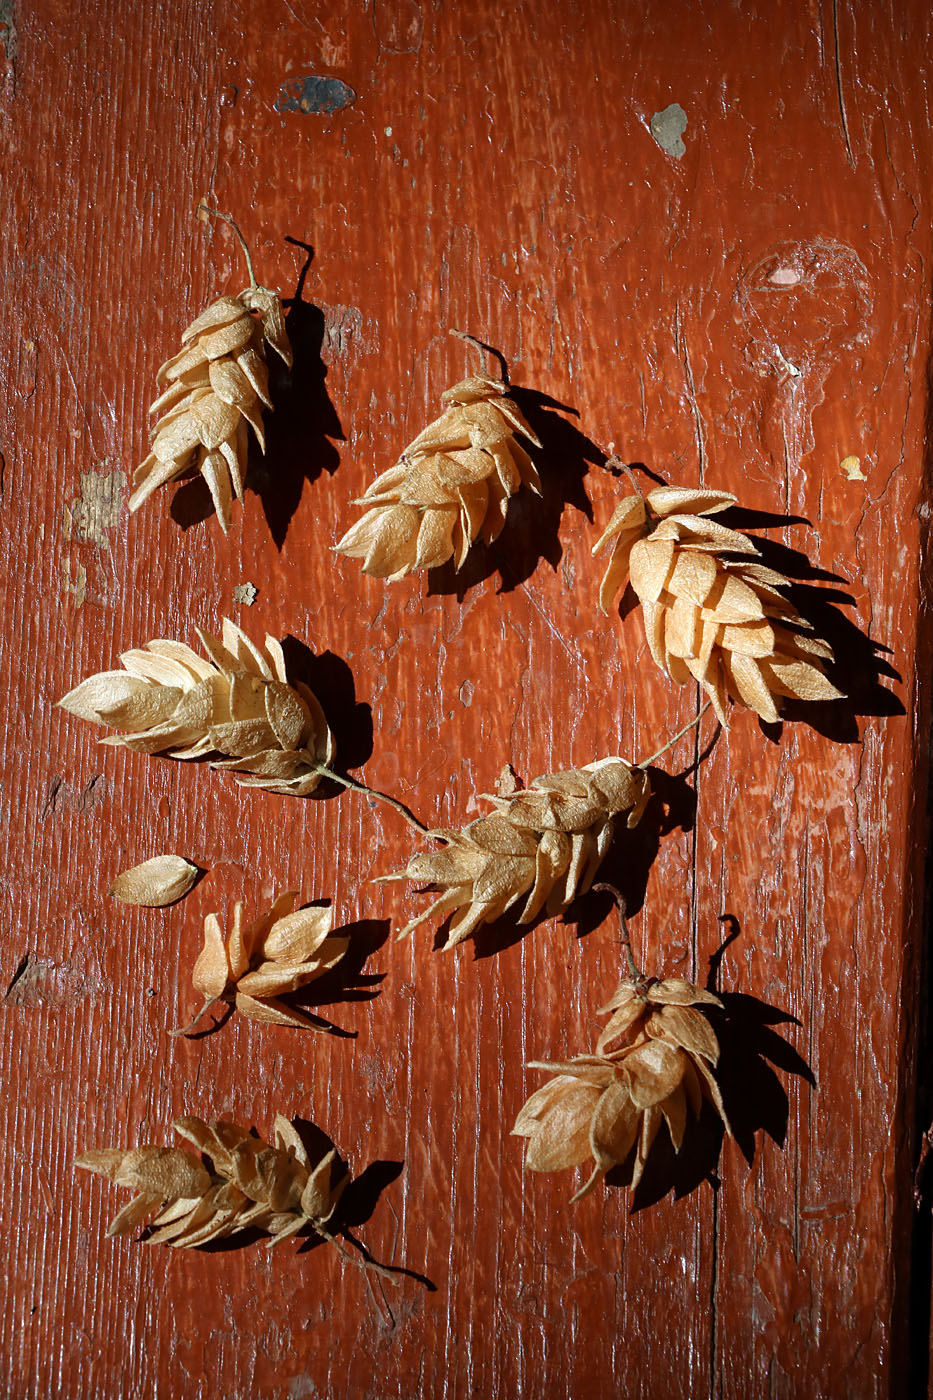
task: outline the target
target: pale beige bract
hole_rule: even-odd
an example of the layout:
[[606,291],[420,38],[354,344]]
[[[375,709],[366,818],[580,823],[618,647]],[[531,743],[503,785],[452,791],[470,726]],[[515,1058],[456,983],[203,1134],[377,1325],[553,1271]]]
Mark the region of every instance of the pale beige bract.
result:
[[316,696],[301,682],[289,683],[281,644],[268,634],[262,649],[256,645],[233,623],[224,618],[221,639],[196,628],[208,660],[174,640],[154,640],[119,657],[125,669],[94,674],[71,691],[57,704],[80,717],[124,731],[101,741],[147,754],[164,753],[179,759],[201,759],[215,752],[224,756],[211,762],[213,768],[234,770],[237,783],[288,795],[310,796],[323,780],[317,767],[329,765],[334,755],[334,740]]
[[441,893],[430,907],[400,931],[400,939],[426,921],[454,913],[445,948],[453,948],[482,925],[498,918],[521,899],[526,899],[517,922],[527,925],[544,909],[550,916],[561,912],[589,888],[610,843],[616,817],[625,812],[629,828],[637,824],[651,795],[647,774],[617,758],[606,758],[580,768],[536,778],[529,789],[516,791],[507,796],[487,796],[496,812],[477,819],[461,830],[434,830],[428,834],[446,844],[444,850],[414,854],[404,870],[379,878],[385,882],[411,879]]
[[166,907],[180,900],[191,890],[198,876],[198,866],[177,855],[165,854],[150,859],[118,875],[111,884],[109,893],[123,903],[156,908]]
[[631,1185],[635,1188],[642,1177],[647,1156],[662,1124],[666,1124],[675,1153],[681,1152],[688,1116],[699,1117],[704,1101],[712,1104],[728,1132],[732,1132],[713,1071],[719,1059],[719,1043],[710,1023],[696,1006],[722,1006],[717,996],[677,977],[663,980],[623,981],[603,1012],[613,1012],[597,1044],[597,1053],[558,1063],[532,1062],[531,1067],[556,1072],[556,1076],[532,1094],[517,1117],[512,1133],[527,1138],[525,1167],[540,1172],[566,1169],[593,1158],[593,1172],[572,1200],[583,1198],[612,1167],[623,1164],[635,1149]]
[[321,1029],[278,999],[282,994],[292,992],[329,972],[342,959],[349,945],[349,936],[331,936],[333,917],[331,909],[314,906],[295,910],[296,892],[285,892],[277,897],[270,908],[244,928],[242,902],[235,903],[231,932],[225,944],[218,914],[207,914],[204,925],[204,943],[192,974],[193,987],[206,999],[202,1012],[217,1000],[229,1002],[243,1015],[256,1020],[295,1027]]
[[109,1222],[108,1236],[130,1234],[152,1216],[148,1244],[166,1243],[175,1248],[192,1248],[251,1227],[270,1233],[270,1247],[309,1226],[330,1240],[326,1226],[350,1177],[344,1171],[333,1180],[336,1152],[332,1149],[313,1167],[295,1126],[279,1114],[274,1121],[274,1145],[226,1120],[208,1124],[195,1116],[176,1120],[173,1128],[211,1161],[209,1166],[185,1149],[144,1146],[132,1149],[99,1149],[86,1151],[75,1159],[74,1166],[100,1174],[138,1194]]
[[782,698],[821,701],[841,698],[842,693],[825,677],[824,662],[834,660],[831,646],[817,636],[783,591],[792,586],[785,576],[747,558],[759,554],[751,537],[707,518],[737,503],[733,494],[709,489],[660,487],[643,496],[635,493],[621,500],[593,552],[612,542],[612,551],[600,592],[600,607],[607,612],[618,590],[629,580],[642,605],[647,640],[655,662],[679,685],[695,679],[707,693],[722,724],[726,726],[728,698],[753,709],[766,722],[778,722]]
[[289,368],[293,362],[281,303],[275,292],[253,285],[234,297],[222,296],[205,309],[182,334],[183,349],[159,368],[156,381],[163,391],[151,406],[150,414],[159,414],[153,431],[151,452],[134,472],[135,489],[128,503],[133,512],[159,487],[196,469],[209,487],[223,533],[229,530],[233,498],[242,501],[248,449],[248,431],[250,427],[264,452],[263,406],[271,409],[264,347],[270,346]]
[[495,540],[504,526],[510,497],[523,485],[540,495],[540,480],[535,466],[513,434],[519,433],[536,446],[542,446],[511,397],[506,382],[484,374],[467,378],[441,394],[447,410],[404,450],[398,463],[379,476],[356,503],[370,507],[337,544],[336,551],[363,560],[363,572],[395,582],[416,569],[439,567],[452,558],[458,570],[465,562],[471,543],[480,536],[487,545]]

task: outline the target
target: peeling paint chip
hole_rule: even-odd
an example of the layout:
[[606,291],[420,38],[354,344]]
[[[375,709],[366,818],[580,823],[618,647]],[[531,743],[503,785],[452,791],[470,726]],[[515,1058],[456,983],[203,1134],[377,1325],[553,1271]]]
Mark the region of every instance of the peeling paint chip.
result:
[[840,465],[841,469],[849,480],[854,480],[865,481],[867,479],[861,469],[861,461],[859,457],[854,455],[850,455],[841,460]]
[[234,587],[233,592],[233,600],[237,603],[244,604],[248,606],[252,605],[256,599],[258,590],[252,582],[244,582]]
[[341,79],[316,75],[291,78],[283,84],[273,105],[276,112],[300,112],[306,114],[332,114],[353,103],[359,95]]
[[654,138],[663,149],[674,158],[679,159],[685,154],[686,148],[682,137],[687,125],[686,115],[680,104],[674,103],[654,114],[650,122],[650,131]]

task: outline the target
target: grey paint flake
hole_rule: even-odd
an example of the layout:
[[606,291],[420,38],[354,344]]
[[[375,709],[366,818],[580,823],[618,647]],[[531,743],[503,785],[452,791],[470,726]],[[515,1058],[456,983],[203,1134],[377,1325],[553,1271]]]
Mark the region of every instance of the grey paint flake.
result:
[[682,137],[687,125],[687,117],[682,107],[674,102],[661,111],[654,114],[650,122],[650,131],[654,138],[663,149],[674,158],[679,159],[685,154],[686,148]]

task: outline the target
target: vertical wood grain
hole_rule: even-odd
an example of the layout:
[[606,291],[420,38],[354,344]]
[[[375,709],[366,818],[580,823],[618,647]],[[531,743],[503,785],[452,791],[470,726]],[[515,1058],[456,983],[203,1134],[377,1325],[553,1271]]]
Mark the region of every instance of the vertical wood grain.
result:
[[[928,25],[920,4],[750,6],[394,0],[329,7],[312,0],[14,4],[0,68],[4,176],[0,548],[4,568],[1,811],[7,846],[0,965],[6,983],[30,959],[2,1009],[3,1193],[8,1291],[0,1323],[9,1394],[97,1397],[722,1396],[885,1396],[903,1383],[915,1021],[930,656],[920,608],[930,271]],[[353,1038],[301,1035],[236,1021],[198,1041],[166,1037],[193,1009],[190,975],[204,912],[287,887],[334,902],[337,925],[407,918],[421,899],[369,880],[404,863],[412,845],[401,821],[349,794],[305,802],[244,791],[205,768],[108,750],[52,702],[128,646],[234,620],[331,654],[332,706],[364,775],[440,825],[467,822],[507,761],[525,778],[608,754],[646,755],[691,716],[695,699],[653,670],[638,615],[602,619],[591,549],[621,487],[595,462],[609,446],[674,483],[716,483],[754,510],[805,519],[765,532],[845,582],[853,626],[886,648],[902,713],[868,714],[842,740],[801,722],[767,733],[745,712],[679,785],[634,925],[646,968],[705,980],[730,914],[742,930],[722,956],[718,985],[797,1018],[773,1027],[816,1077],[777,1071],[789,1103],[783,1143],[758,1132],[752,1165],[727,1141],[711,1181],[630,1214],[628,1193],[609,1188],[572,1207],[573,1178],[524,1176],[511,1122],[539,1076],[523,1064],[589,1049],[621,964],[615,928],[552,920],[492,955],[489,940],[434,954],[430,931],[380,943],[363,972],[383,975],[376,998],[328,1008]],[[118,1193],[70,1170],[81,1147],[166,1139],[173,1116],[229,1114],[267,1131],[276,1110],[315,1120],[361,1172],[374,1161],[405,1163],[358,1232],[372,1252],[433,1279],[383,1290],[324,1248],[175,1253],[102,1237]],[[131,518],[112,496],[144,452],[155,370],[205,301],[245,280],[229,231],[194,220],[202,196],[238,216],[262,278],[292,297],[311,244],[300,322],[304,365],[272,431],[266,475],[224,540],[214,519],[180,527],[167,489]],[[357,512],[350,502],[438,409],[440,392],[476,362],[451,325],[501,348],[515,383],[568,407],[544,410],[546,501],[515,500],[501,542],[457,584],[448,575],[384,586],[330,550]],[[116,871],[170,849],[210,870],[186,902],[167,912],[119,908],[103,894]],[[303,111],[287,98],[311,75],[340,79],[357,96],[336,112]],[[651,117],[676,102],[686,115],[681,157],[651,136]],[[699,748],[687,739],[660,766],[682,774]],[[849,480],[839,462],[855,454],[866,480]],[[232,595],[247,580],[259,591],[249,608]]]

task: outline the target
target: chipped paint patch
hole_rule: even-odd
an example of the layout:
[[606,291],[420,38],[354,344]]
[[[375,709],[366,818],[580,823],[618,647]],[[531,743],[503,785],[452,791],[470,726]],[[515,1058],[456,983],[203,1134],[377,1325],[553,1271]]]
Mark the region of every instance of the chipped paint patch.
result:
[[4,58],[14,79],[18,49],[18,35],[15,6],[12,0],[0,0],[0,45],[2,45]]
[[273,104],[274,110],[281,113],[288,112],[328,115],[343,109],[357,100],[358,94],[340,79],[318,75],[309,75],[290,79],[283,83]]
[[850,455],[842,459],[840,463],[840,468],[845,474],[848,480],[853,480],[864,481],[868,479],[861,470],[861,460],[858,456]]
[[108,787],[106,779],[103,774],[94,774],[84,789],[74,789],[68,786],[61,775],[55,775],[49,782],[44,806],[41,814],[44,819],[52,814],[59,815],[65,812],[75,812],[80,815],[92,810],[103,802],[107,795]]
[[102,549],[109,549],[110,542],[106,532],[115,528],[118,524],[123,490],[123,474],[119,471],[92,471],[80,473],[80,496],[64,507],[64,540],[90,541]]
[[73,595],[75,600],[75,606],[80,607],[84,604],[87,594],[87,572],[85,567],[81,562],[76,562],[74,578],[71,572],[71,560],[66,558],[61,561],[63,577],[62,590],[65,595]]
[[251,606],[255,601],[258,591],[254,584],[250,582],[244,582],[234,587],[233,592],[233,600],[237,603]]
[[682,158],[686,151],[682,137],[687,125],[687,118],[683,108],[676,102],[653,115],[650,121],[650,131],[657,143],[670,155],[676,159]]
[[56,1009],[72,1005],[100,991],[103,985],[72,966],[45,961],[32,952],[27,952],[16,970],[5,994],[4,1003],[10,1007],[45,1007]]
[[363,316],[360,309],[353,306],[320,304],[325,317],[324,338],[324,347],[337,356],[343,356],[353,348],[368,352],[372,349],[367,337],[363,343]]

